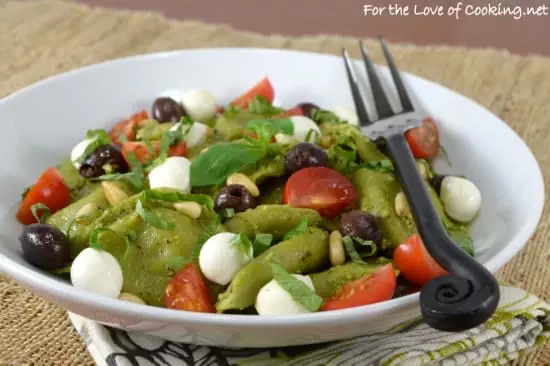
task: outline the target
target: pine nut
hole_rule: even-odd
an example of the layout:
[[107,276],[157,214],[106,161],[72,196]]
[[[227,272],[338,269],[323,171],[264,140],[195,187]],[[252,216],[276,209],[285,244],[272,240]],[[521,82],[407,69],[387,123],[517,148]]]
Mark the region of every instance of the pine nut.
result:
[[99,209],[97,205],[93,203],[88,203],[79,209],[76,213],[74,218],[78,218],[88,216],[95,212]]
[[145,301],[139,297],[133,294],[124,292],[120,294],[119,299],[124,301],[131,302],[135,303],[140,304],[146,305]]
[[343,264],[345,261],[345,255],[342,236],[339,231],[334,231],[330,234],[329,241],[329,258],[332,265],[334,266]]
[[259,196],[260,193],[258,188],[254,182],[249,178],[245,175],[240,173],[233,173],[227,180],[227,185],[236,184],[242,185],[249,191],[251,195],[255,197]]
[[105,181],[101,183],[105,197],[111,205],[115,205],[121,202],[129,197],[127,193],[114,182]]
[[320,145],[324,148],[329,148],[333,145],[334,141],[332,137],[333,136],[322,136],[320,139]]
[[183,201],[185,202],[180,202],[174,203],[173,207],[178,211],[194,219],[196,219],[200,217],[201,213],[202,210],[200,205],[196,202],[190,201]]
[[400,217],[407,216],[410,212],[410,208],[408,202],[404,193],[403,192],[399,192],[395,197],[394,207],[396,215]]

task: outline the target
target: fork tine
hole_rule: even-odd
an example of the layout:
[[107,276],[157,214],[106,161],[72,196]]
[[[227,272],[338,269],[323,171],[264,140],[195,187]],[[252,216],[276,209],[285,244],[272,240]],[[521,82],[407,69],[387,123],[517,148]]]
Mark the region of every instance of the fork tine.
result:
[[366,69],[368,78],[370,83],[377,112],[379,119],[391,117],[395,114],[392,109],[387,98],[384,90],[376,72],[374,64],[370,58],[367,54],[362,42],[359,42],[362,55]]
[[371,123],[362,97],[356,79],[347,50],[343,47],[342,51],[347,75],[352,95],[354,102],[357,115],[359,119],[361,125],[367,125]]
[[379,41],[381,45],[385,59],[390,70],[403,110],[403,112],[410,112],[414,110],[413,106],[407,92],[407,90],[402,80],[399,72],[396,66],[392,56],[389,51],[385,41],[382,37],[379,37]]

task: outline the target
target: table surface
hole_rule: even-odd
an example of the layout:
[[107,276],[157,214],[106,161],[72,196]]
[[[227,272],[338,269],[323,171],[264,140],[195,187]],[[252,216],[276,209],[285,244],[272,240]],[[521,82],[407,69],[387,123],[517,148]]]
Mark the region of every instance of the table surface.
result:
[[[77,0],[90,5],[124,9],[160,11],[170,18],[183,19],[198,19],[208,22],[229,24],[239,29],[265,33],[276,33],[286,35],[298,35],[327,33],[363,37],[383,35],[390,41],[419,44],[435,44],[462,45],[470,47],[489,47],[507,49],[513,53],[550,55],[550,43],[544,39],[550,32],[550,1],[530,0],[500,0],[501,6],[488,9],[486,0],[441,0],[437,1],[387,0],[368,1],[364,0],[279,0],[275,1],[259,0],[92,0]],[[429,11],[446,13],[444,15],[419,15]],[[372,4],[364,16],[364,3]],[[489,16],[474,15],[476,12],[489,12]],[[530,10],[537,11],[539,15],[526,15]],[[435,4],[429,9],[425,9],[425,4]],[[396,8],[395,3],[400,3],[400,11]],[[458,5],[461,11],[454,12]],[[455,15],[447,15],[451,11]]]

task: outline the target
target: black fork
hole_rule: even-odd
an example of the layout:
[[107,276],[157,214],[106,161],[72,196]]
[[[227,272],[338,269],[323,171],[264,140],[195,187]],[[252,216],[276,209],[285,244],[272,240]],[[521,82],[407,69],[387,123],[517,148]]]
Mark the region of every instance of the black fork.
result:
[[404,84],[384,40],[380,38],[381,47],[398,94],[402,110],[396,113],[392,109],[374,66],[361,42],[360,47],[373,97],[375,109],[378,119],[370,118],[358,86],[352,63],[344,48],[343,55],[352,95],[360,122],[362,133],[375,140],[380,138],[384,139],[397,176],[408,201],[420,235],[428,252],[450,274],[432,280],[423,287],[420,296],[420,303],[422,315],[427,324],[436,329],[447,331],[461,331],[475,327],[485,322],[496,310],[500,296],[498,283],[492,274],[482,265],[457,246],[449,236],[441,221],[431,200],[424,180],[419,173],[416,162],[406,140],[404,133],[411,128],[419,126],[427,115],[418,107],[414,107]]

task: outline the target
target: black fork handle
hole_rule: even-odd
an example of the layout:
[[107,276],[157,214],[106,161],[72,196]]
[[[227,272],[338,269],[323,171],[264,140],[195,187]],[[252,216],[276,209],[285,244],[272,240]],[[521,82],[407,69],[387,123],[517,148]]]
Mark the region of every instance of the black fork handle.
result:
[[397,134],[386,138],[388,148],[396,173],[409,204],[418,229],[427,250],[430,254],[449,274],[435,279],[424,285],[420,295],[420,304],[423,317],[427,324],[433,328],[445,331],[457,332],[475,327],[487,321],[496,309],[500,298],[499,286],[494,276],[482,265],[467,254],[454,243],[447,233],[431,200],[424,180],[421,176],[404,134]]

